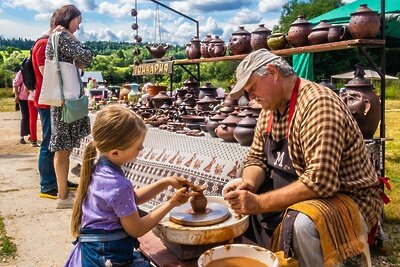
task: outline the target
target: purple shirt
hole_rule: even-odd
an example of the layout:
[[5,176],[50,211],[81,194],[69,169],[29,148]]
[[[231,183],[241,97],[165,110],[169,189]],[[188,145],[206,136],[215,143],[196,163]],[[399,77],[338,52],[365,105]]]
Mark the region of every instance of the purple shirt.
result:
[[[119,218],[130,215],[138,210],[135,200],[135,194],[131,182],[125,177],[121,168],[114,164],[104,157],[100,157],[92,174],[87,194],[82,205],[82,220],[81,225],[83,228],[108,230],[123,229]],[[80,266],[81,255],[79,241],[75,246],[65,266]]]

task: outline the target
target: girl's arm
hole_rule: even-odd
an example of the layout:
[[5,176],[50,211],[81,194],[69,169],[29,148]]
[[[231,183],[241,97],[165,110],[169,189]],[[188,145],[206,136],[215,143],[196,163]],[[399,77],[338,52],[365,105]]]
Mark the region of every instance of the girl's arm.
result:
[[185,178],[181,177],[166,177],[161,179],[156,182],[137,189],[135,189],[135,190],[137,205],[140,205],[147,202],[152,199],[165,189],[170,185],[177,189],[182,188],[187,182]]
[[140,217],[138,212],[134,212],[134,213],[125,217],[121,217],[120,220],[124,230],[131,236],[137,238],[147,233],[159,223],[168,213],[171,209],[184,203],[188,200],[191,194],[187,193],[187,188],[180,188],[171,198],[171,199],[160,207],[154,210],[150,213],[143,217]]

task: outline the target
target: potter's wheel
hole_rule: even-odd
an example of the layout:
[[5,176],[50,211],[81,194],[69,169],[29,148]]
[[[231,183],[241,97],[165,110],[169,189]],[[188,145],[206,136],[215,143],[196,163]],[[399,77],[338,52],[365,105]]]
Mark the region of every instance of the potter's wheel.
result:
[[181,225],[192,226],[204,226],[216,224],[221,222],[227,219],[230,215],[229,209],[225,205],[215,202],[209,202],[206,209],[205,213],[195,213],[192,209],[190,203],[186,203],[171,210],[170,215],[170,220],[176,223]]
[[[214,224],[205,226],[186,226],[170,220],[170,215],[165,216],[152,231],[157,236],[164,242],[171,242],[176,244],[193,245],[197,245],[210,244],[232,240],[245,232],[249,224],[248,216],[237,216],[232,209],[230,209],[229,205],[222,197],[214,196],[206,196],[208,201],[208,205],[215,203],[222,205],[228,209],[228,217],[224,220]],[[153,208],[153,210],[158,208],[163,204],[161,204]]]

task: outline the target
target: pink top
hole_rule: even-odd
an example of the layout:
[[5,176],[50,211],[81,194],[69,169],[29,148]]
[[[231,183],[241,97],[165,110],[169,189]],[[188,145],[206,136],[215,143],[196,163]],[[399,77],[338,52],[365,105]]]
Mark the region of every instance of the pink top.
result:
[[21,71],[18,71],[14,80],[13,81],[13,86],[18,88],[18,98],[21,100],[28,100],[28,93],[25,86],[23,82],[22,74]]

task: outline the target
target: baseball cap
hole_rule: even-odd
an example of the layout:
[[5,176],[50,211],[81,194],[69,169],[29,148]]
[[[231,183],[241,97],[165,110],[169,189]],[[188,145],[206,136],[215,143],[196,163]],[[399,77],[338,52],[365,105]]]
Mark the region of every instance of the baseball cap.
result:
[[239,98],[243,93],[243,88],[245,84],[246,84],[252,73],[260,67],[269,63],[281,57],[270,52],[266,49],[260,49],[253,52],[246,56],[237,68],[236,73],[237,82],[233,88],[230,93],[230,97],[235,98]]

